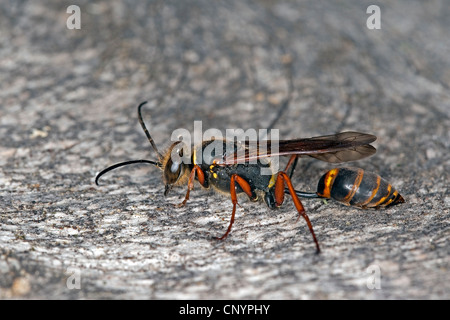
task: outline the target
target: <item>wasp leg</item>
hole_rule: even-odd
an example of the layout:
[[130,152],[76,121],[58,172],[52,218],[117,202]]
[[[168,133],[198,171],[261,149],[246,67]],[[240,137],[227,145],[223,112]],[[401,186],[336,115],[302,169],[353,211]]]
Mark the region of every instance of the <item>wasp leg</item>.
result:
[[[295,171],[296,167],[297,166],[299,157],[297,156],[295,156],[295,160],[292,165],[291,171],[289,175],[289,178],[292,179],[292,177]],[[287,169],[284,171],[287,172]],[[288,162],[288,166],[290,165]]]
[[230,184],[230,189],[231,199],[233,204],[233,208],[231,217],[229,225],[227,230],[223,236],[215,239],[222,240],[224,240],[228,235],[231,230],[232,226],[234,222],[236,207],[237,203],[238,205],[236,190],[236,183],[240,186],[243,191],[248,195],[251,200],[255,200],[256,199],[256,195],[247,181],[243,178],[236,174],[231,175]]
[[287,172],[290,166],[293,165],[293,168],[292,166],[290,177],[292,176],[293,172],[294,171],[298,161],[298,155],[292,155],[289,160],[284,171],[285,172]]
[[178,207],[183,207],[189,199],[190,191],[193,190],[195,177],[197,174],[197,178],[201,185],[205,185],[205,178],[204,173],[198,165],[194,165],[193,169],[191,171],[188,182],[188,189],[184,199],[182,203],[181,203],[175,206]]
[[277,208],[275,201],[275,197],[274,194],[273,189],[274,188],[270,189],[266,192],[265,191],[264,200],[265,202],[268,207],[268,208],[272,209],[272,210]]
[[320,252],[320,248],[311,223],[308,216],[306,214],[303,206],[294,189],[290,179],[286,173],[282,171],[278,173],[277,179],[275,185],[275,201],[277,206],[281,206],[284,201],[284,188],[286,184],[295,206],[299,214],[297,222],[301,215],[305,220],[311,233],[316,246],[317,252],[318,253]]

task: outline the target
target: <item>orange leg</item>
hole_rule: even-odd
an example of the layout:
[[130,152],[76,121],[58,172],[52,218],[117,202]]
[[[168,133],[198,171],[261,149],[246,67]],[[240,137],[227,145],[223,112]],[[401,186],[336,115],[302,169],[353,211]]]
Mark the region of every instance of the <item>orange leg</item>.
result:
[[193,190],[195,177],[197,175],[198,180],[202,186],[205,182],[205,177],[203,172],[199,166],[198,165],[194,165],[194,167],[191,171],[188,182],[188,189],[184,199],[182,203],[181,203],[175,206],[179,207],[183,207],[189,199],[190,191]]
[[298,155],[292,155],[289,160],[284,171],[285,172],[287,172],[289,168],[294,162],[297,158],[298,160]]
[[305,220],[311,233],[316,246],[317,252],[318,253],[320,252],[320,248],[311,223],[308,217],[305,212],[304,208],[293,187],[290,179],[286,173],[282,171],[278,173],[277,179],[275,185],[275,201],[277,206],[281,206],[284,200],[284,191],[285,183],[293,200],[295,206],[299,214],[297,222],[301,215]]
[[238,204],[237,200],[236,187],[236,182],[240,186],[243,191],[248,195],[251,200],[255,199],[256,195],[255,195],[247,181],[238,175],[236,174],[235,174],[231,176],[230,183],[230,189],[231,199],[233,204],[233,208],[231,217],[229,225],[227,230],[225,234],[221,237],[217,238],[219,240],[224,240],[228,235],[231,230],[235,217],[236,205]]

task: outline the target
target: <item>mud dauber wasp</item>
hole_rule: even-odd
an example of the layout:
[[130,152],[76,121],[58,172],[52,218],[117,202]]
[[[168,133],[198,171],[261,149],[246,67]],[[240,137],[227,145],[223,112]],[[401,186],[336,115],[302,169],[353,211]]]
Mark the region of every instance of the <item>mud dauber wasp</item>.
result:
[[[213,187],[217,191],[230,194],[233,207],[228,228],[224,234],[216,239],[223,240],[228,236],[234,223],[238,194],[245,193],[251,201],[256,201],[261,197],[271,210],[283,205],[285,193],[290,194],[300,217],[304,217],[315,243],[317,252],[321,251],[311,223],[298,196],[310,198],[331,198],[345,204],[365,208],[375,206],[390,205],[403,202],[403,198],[384,180],[373,174],[363,174],[362,169],[332,169],[321,178],[316,194],[296,191],[290,181],[299,156],[308,156],[331,163],[337,163],[358,160],[373,155],[377,150],[369,144],[376,140],[376,136],[370,134],[355,132],[346,132],[310,138],[286,140],[268,140],[262,149],[258,143],[256,148],[250,148],[248,143],[243,143],[221,139],[206,140],[194,147],[189,164],[181,161],[185,144],[181,141],[173,142],[165,153],[161,154],[145,125],[141,113],[141,107],[147,103],[143,102],[138,107],[138,119],[159,161],[145,160],[134,160],[118,163],[107,168],[98,173],[95,179],[96,185],[102,175],[116,168],[130,164],[143,163],[152,164],[162,170],[166,196],[174,186],[180,186],[187,182],[188,188],[184,200],[177,206],[185,206],[196,180],[205,188]],[[279,156],[291,156],[284,171],[272,171],[270,175],[261,175],[261,169],[272,169],[271,158]],[[291,166],[291,175],[286,174]],[[216,152],[216,150],[228,150],[224,152]],[[200,153],[202,160],[198,160]]]

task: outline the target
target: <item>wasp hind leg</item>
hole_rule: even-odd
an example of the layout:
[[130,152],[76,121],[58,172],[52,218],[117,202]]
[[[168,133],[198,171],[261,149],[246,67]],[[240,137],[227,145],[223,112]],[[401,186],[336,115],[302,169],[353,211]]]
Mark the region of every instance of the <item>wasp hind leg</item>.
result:
[[227,237],[231,230],[235,217],[236,207],[238,203],[237,199],[236,186],[236,182],[240,187],[248,196],[250,200],[254,201],[258,198],[256,194],[248,182],[243,178],[236,174],[232,174],[230,181],[230,191],[233,208],[231,217],[229,225],[227,230],[223,236],[215,238],[218,240],[223,240]]
[[294,189],[289,176],[285,172],[281,171],[278,174],[274,188],[275,188],[275,205],[278,207],[282,205],[284,201],[285,185],[286,185],[288,189],[293,201],[296,208],[299,214],[297,222],[300,216],[304,218],[307,224],[316,246],[317,254],[321,251],[311,223],[300,200],[297,195]]

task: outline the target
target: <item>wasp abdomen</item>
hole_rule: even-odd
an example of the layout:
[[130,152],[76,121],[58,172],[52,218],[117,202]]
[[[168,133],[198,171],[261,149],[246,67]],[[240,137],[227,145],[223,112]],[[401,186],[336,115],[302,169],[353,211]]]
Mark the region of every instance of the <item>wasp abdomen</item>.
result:
[[321,177],[318,184],[317,193],[320,197],[333,199],[346,205],[366,208],[388,206],[404,202],[403,198],[393,186],[387,181],[374,173],[368,172],[358,168],[336,168],[329,171]]

